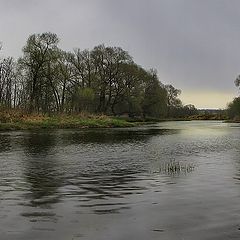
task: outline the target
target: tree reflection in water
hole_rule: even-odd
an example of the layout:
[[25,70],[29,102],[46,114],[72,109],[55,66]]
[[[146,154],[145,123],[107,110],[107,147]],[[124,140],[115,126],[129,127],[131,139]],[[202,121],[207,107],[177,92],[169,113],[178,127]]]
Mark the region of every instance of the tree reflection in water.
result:
[[58,189],[61,185],[62,180],[57,171],[58,166],[58,162],[54,154],[55,141],[56,135],[42,132],[40,133],[29,132],[28,135],[23,138],[22,145],[24,149],[25,154],[24,163],[24,173],[26,181],[29,183],[30,187],[29,192],[25,195],[27,199],[30,199],[29,206],[41,206],[45,208],[47,207],[51,207],[51,204],[59,201]]

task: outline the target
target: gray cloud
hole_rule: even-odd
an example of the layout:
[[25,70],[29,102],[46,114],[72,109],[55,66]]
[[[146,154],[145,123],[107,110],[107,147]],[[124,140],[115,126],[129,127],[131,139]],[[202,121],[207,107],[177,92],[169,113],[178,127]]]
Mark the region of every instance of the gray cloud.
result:
[[163,82],[169,82],[184,90],[218,91],[229,93],[237,92],[232,82],[240,70],[240,46],[240,26],[239,17],[240,1],[235,0],[156,0],[49,0],[0,0],[0,39],[4,44],[4,54],[19,56],[28,36],[33,33],[49,31],[57,33],[61,39],[61,46],[68,51],[75,47],[86,48],[91,48],[95,45],[102,43],[120,46],[129,51],[137,63],[148,68],[152,67],[158,70],[160,78]]

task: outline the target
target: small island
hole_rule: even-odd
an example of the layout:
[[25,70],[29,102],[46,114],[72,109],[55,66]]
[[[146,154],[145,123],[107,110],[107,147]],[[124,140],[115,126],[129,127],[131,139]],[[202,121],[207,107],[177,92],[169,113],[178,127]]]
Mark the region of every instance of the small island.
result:
[[[107,47],[103,45],[99,45],[90,50],[84,50],[76,49],[72,52],[68,52],[59,48],[59,37],[53,33],[47,32],[40,34],[34,34],[28,37],[26,44],[23,48],[23,55],[16,60],[12,57],[2,58],[0,64],[0,130],[9,130],[51,128],[63,128],[130,127],[145,122],[153,122],[165,120],[225,120],[238,121],[239,111],[239,97],[229,104],[228,110],[205,111],[196,109],[192,104],[184,105],[179,98],[181,91],[170,84],[162,84],[155,69],[146,70],[135,62],[128,52],[119,47]],[[239,77],[235,83],[239,86]]]

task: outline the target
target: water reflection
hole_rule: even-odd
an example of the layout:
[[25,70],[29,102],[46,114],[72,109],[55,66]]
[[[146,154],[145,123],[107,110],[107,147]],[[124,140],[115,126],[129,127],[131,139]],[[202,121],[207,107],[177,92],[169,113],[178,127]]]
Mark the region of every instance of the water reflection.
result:
[[148,128],[135,128],[133,129],[96,129],[92,130],[92,129],[84,131],[62,131],[61,134],[62,141],[66,144],[79,144],[88,143],[95,144],[93,143],[106,144],[111,144],[125,142],[131,142],[146,141],[154,136],[163,135],[177,134],[182,130],[178,129],[170,129]]
[[[49,133],[45,131],[35,132],[27,132],[21,135],[20,141],[18,135],[5,138],[6,146],[10,146],[13,141],[23,150],[22,165],[24,179],[24,183],[28,186],[26,191],[22,195],[25,199],[18,204],[25,207],[21,215],[28,218],[32,221],[46,220],[46,218],[52,218],[56,214],[46,209],[53,209],[53,206],[61,201],[67,201],[72,200],[80,203],[75,206],[91,209],[97,214],[116,213],[130,207],[123,203],[115,203],[110,199],[122,199],[130,195],[137,194],[143,194],[148,188],[145,184],[141,185],[141,181],[147,181],[152,179],[146,172],[149,164],[146,156],[144,147],[148,140],[156,136],[178,134],[180,130],[142,127],[133,129],[110,129],[112,130],[100,129],[75,131],[71,130],[62,130]],[[62,152],[65,147],[69,150],[69,146],[77,146],[70,151]],[[80,146],[83,144],[88,144],[89,148]],[[99,204],[95,201],[107,201]],[[109,144],[109,148],[105,148],[106,144]],[[126,150],[126,156],[122,153]],[[89,202],[88,206],[83,203]],[[9,149],[5,147],[5,151]],[[132,155],[128,155],[131,151]],[[102,147],[98,146],[100,143]]]
[[28,132],[24,137],[23,139],[22,146],[27,156],[29,156],[32,158],[40,156],[46,157],[47,156],[52,153],[53,148],[56,144],[56,137],[54,133],[42,132]]
[[[34,208],[28,209],[21,215],[29,218],[33,221],[36,221],[36,217],[43,219],[47,217],[52,217],[52,212],[47,211],[33,211],[37,207],[43,209],[50,209],[59,202],[72,200],[83,203],[88,202],[93,202],[97,200],[107,200],[107,203],[101,205],[101,209],[97,208],[94,202],[92,204],[93,210],[96,214],[117,213],[121,210],[128,209],[130,206],[116,206],[108,199],[121,199],[133,194],[142,194],[147,190],[147,186],[142,186],[138,182],[144,179],[148,180],[149,176],[139,178],[138,174],[146,172],[143,163],[147,159],[142,159],[144,155],[137,157],[139,153],[132,151],[135,155],[135,160],[130,162],[131,157],[128,154],[125,159],[120,160],[118,154],[115,161],[110,151],[109,159],[105,148],[97,148],[99,155],[97,156],[93,155],[97,145],[93,144],[115,144],[119,143],[123,144],[145,142],[155,136],[163,135],[176,134],[180,130],[158,129],[157,129],[112,130],[64,131],[59,131],[50,133],[46,132],[30,132],[24,135],[21,144],[25,154],[23,164],[24,168],[23,171],[26,182],[29,184],[29,191],[24,194],[26,201],[22,205]],[[69,145],[69,143],[77,146],[72,154],[72,160],[67,152],[61,155],[61,146]],[[82,144],[90,144],[89,151],[78,153],[79,149]],[[119,148],[115,149],[119,155],[122,154],[122,144]],[[99,161],[101,154],[104,156],[103,162]],[[86,205],[76,204],[79,207],[86,207]],[[69,159],[61,159],[64,155]],[[76,153],[78,158],[74,159]],[[131,145],[134,149],[135,144]],[[89,158],[86,162],[85,157]],[[130,167],[127,163],[131,163]],[[102,209],[103,205],[106,208]]]
[[[73,239],[77,238],[90,239],[111,239],[118,240],[122,233],[126,231],[126,239],[159,239],[161,233],[167,239],[200,239],[194,237],[203,236],[205,229],[210,235],[221,230],[221,226],[225,226],[224,231],[232,231],[230,225],[235,224],[236,212],[240,212],[239,203],[239,186],[233,177],[238,167],[233,170],[232,162],[239,164],[239,130],[213,123],[209,127],[199,123],[162,123],[158,125],[129,129],[115,129],[63,130],[0,134],[0,231],[3,240],[38,239]],[[164,229],[164,231],[151,230],[153,229]]]
[[[130,209],[130,205],[125,199],[130,195],[142,194],[148,190],[148,187],[145,185],[138,182],[144,179],[138,177],[135,172],[134,174],[127,171],[123,171],[120,173],[111,174],[107,173],[99,173],[92,175],[84,175],[73,178],[67,180],[67,184],[62,191],[64,191],[63,196],[64,200],[70,200],[75,202],[75,206],[80,212],[87,211],[88,213],[93,212],[96,214],[108,214],[119,213],[123,210]],[[146,175],[145,179],[146,181],[150,178]]]
[[10,151],[11,147],[11,142],[12,144],[11,137],[7,134],[0,134],[0,152],[3,152]]
[[[131,174],[128,170],[120,172],[122,173],[102,174],[100,173],[92,175],[87,175],[73,178],[68,180],[68,183],[73,190],[75,186],[76,187],[74,191],[72,191],[70,197],[79,196],[83,196],[77,200],[84,202],[86,201],[90,201],[93,199],[101,199],[118,198],[122,198],[130,194],[142,193],[143,191],[147,189],[146,186],[142,186],[137,182],[142,179],[137,177],[136,173]],[[79,189],[79,191],[76,190]]]
[[24,151],[25,155],[23,163],[24,168],[23,172],[26,180],[30,187],[28,193],[25,194],[25,198],[29,199],[29,202],[24,204],[34,207],[40,206],[46,208],[50,208],[52,203],[57,203],[60,198],[58,193],[58,189],[62,183],[62,178],[57,171],[58,165],[58,161],[55,157],[54,152],[54,148],[56,144],[56,137],[54,134],[44,133],[39,133],[29,132],[23,139],[21,144]]

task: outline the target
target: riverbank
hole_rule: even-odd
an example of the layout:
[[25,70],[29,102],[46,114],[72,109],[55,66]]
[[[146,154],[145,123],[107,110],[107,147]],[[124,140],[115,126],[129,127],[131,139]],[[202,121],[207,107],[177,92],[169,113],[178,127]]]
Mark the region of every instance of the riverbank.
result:
[[239,123],[240,121],[230,120],[214,116],[210,118],[205,116],[192,116],[181,118],[167,118],[163,119],[153,118],[145,118],[147,119],[140,118],[118,117],[109,116],[103,115],[98,115],[86,113],[74,114],[75,115],[60,114],[49,116],[38,114],[25,114],[21,112],[15,111],[0,111],[0,131],[23,130],[46,129],[69,129],[92,128],[116,128],[133,127],[145,124],[153,124],[158,122],[175,121],[181,121],[204,120],[224,120],[227,122],[235,122]]
[[57,115],[53,116],[33,115],[14,114],[8,113],[1,113],[0,120],[0,131],[21,130],[46,129],[66,129],[93,128],[98,128],[131,127],[136,126],[140,123],[135,122],[131,122],[127,120],[123,119],[116,118],[103,115],[80,114],[78,115]]
[[240,123],[240,120],[227,120],[224,122],[229,123]]

